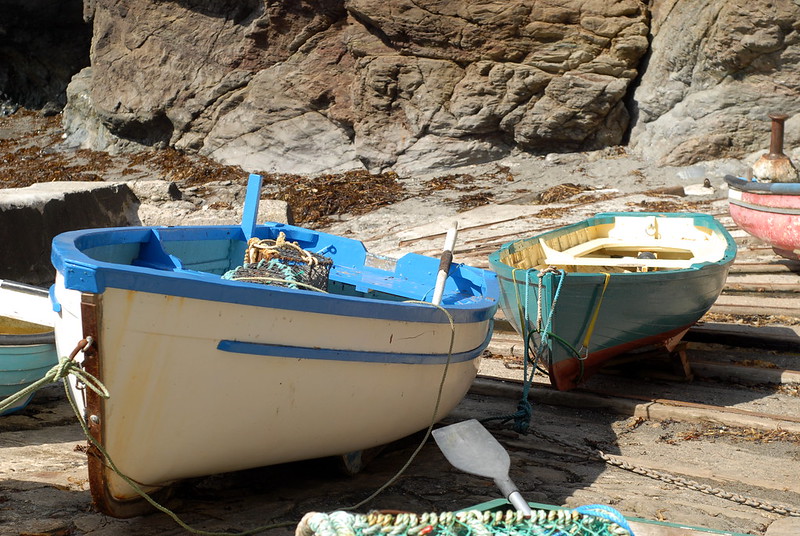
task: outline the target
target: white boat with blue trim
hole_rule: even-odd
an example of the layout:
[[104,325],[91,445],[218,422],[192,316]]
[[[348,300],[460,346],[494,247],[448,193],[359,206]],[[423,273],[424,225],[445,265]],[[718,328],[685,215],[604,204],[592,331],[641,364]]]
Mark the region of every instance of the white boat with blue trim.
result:
[[[500,290],[493,272],[452,263],[438,305],[431,304],[440,260],[411,253],[395,261],[370,255],[361,242],[285,224],[255,224],[260,184],[251,177],[242,226],[136,227],[80,230],[61,234],[53,240],[52,260],[57,272],[52,294],[56,317],[56,342],[61,356],[92,340],[76,357],[109,391],[108,399],[73,382],[73,391],[94,441],[88,457],[92,497],[99,510],[119,518],[141,514],[139,494],[109,466],[109,458],[120,472],[152,494],[181,479],[307,459],[339,455],[383,445],[423,429],[444,416],[462,400],[477,373],[479,360],[490,339]],[[326,288],[314,289],[304,285],[264,284],[230,276],[253,251],[247,244],[273,244],[284,241],[329,262]]]

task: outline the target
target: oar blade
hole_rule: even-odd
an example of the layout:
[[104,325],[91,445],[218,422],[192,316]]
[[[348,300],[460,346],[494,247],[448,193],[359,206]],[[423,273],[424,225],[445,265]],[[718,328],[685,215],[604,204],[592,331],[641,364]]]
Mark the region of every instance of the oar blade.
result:
[[498,441],[475,419],[472,419],[434,430],[432,434],[438,446],[448,461],[459,470],[478,476],[495,479],[507,479],[510,467],[510,459],[508,453]]

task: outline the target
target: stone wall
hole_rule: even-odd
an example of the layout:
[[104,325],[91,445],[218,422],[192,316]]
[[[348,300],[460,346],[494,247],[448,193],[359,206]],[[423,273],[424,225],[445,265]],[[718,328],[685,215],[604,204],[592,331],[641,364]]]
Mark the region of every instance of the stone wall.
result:
[[99,227],[125,226],[139,224],[137,210],[139,201],[127,185],[119,183],[85,182],[54,182],[35,184],[26,188],[0,189],[0,242],[4,247],[4,255],[0,256],[0,277],[38,286],[50,286],[56,272],[50,260],[51,242],[56,235],[69,230]]

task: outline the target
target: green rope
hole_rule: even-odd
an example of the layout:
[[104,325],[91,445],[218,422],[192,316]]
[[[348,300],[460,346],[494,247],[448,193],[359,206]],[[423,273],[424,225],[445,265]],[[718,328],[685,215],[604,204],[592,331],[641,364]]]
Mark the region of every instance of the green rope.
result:
[[[120,471],[105,449],[91,434],[84,420],[80,415],[80,411],[69,387],[68,382],[64,381],[65,389],[70,405],[77,416],[81,427],[88,440],[103,455],[106,465],[111,469],[128,485],[147,502],[156,509],[167,515],[182,528],[194,534],[205,536],[247,536],[271,529],[294,525],[290,522],[269,525],[238,533],[206,531],[194,528],[188,525],[169,509],[156,501],[135,482]],[[110,397],[104,387],[97,381],[105,393],[104,399]]]
[[100,396],[105,398],[109,398],[109,393],[98,379],[81,368],[80,364],[76,362],[70,357],[61,357],[56,365],[55,365],[40,379],[0,402],[0,413],[14,406],[15,403],[29,396],[47,384],[54,383],[60,380],[65,380],[70,373],[78,380],[94,391]]
[[403,466],[398,470],[396,474],[369,496],[356,504],[349,507],[343,508],[343,510],[354,510],[371,501],[396,481],[408,468],[424,447],[430,435],[437,420],[440,405],[445,382],[447,377],[449,367],[451,363],[453,350],[455,339],[455,324],[452,316],[445,308],[440,305],[422,301],[414,300],[410,300],[403,303],[414,303],[426,305],[431,305],[442,311],[446,316],[450,324],[451,330],[450,340],[447,359],[443,371],[438,390],[431,421],[426,430],[424,436],[417,447]]

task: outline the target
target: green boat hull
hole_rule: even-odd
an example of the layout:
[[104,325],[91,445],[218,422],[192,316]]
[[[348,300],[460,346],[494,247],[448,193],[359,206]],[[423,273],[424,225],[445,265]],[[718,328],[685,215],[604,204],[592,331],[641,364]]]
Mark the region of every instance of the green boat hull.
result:
[[[499,279],[501,290],[501,310],[547,368],[554,387],[564,390],[574,388],[593,374],[610,358],[633,349],[654,345],[671,346],[678,343],[681,336],[711,308],[721,292],[736,253],[735,243],[722,225],[709,215],[698,214],[606,213],[575,224],[529,238],[508,243],[490,256],[489,262]],[[540,239],[549,240],[594,226],[612,223],[619,217],[692,218],[694,226],[704,229],[716,239],[724,241],[724,253],[714,262],[698,262],[687,268],[661,271],[603,273],[599,271],[576,273],[533,268],[520,269],[507,263],[514,253],[538,244]]]

